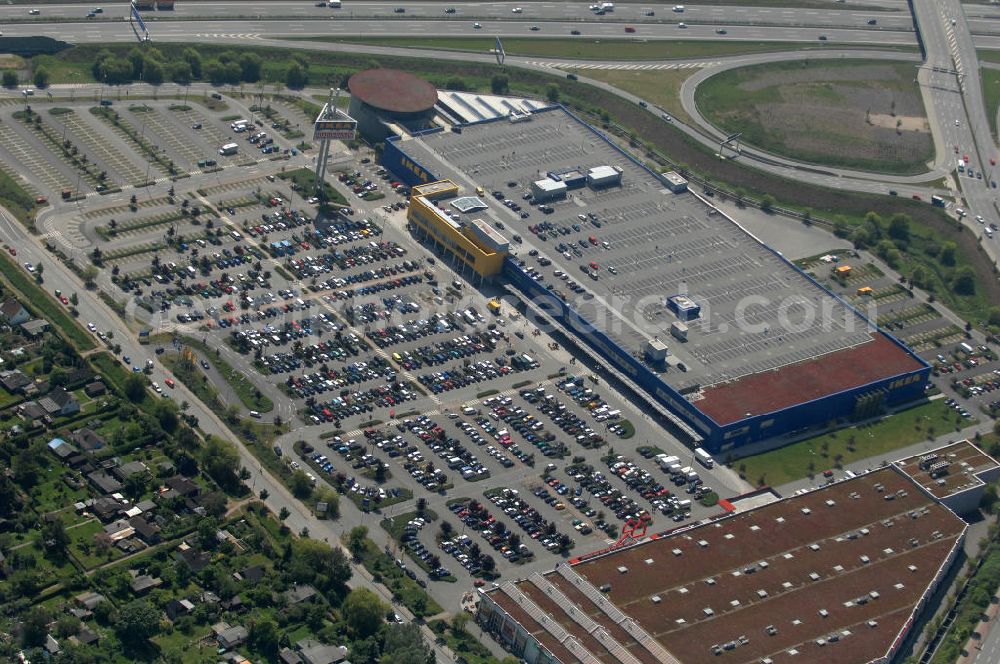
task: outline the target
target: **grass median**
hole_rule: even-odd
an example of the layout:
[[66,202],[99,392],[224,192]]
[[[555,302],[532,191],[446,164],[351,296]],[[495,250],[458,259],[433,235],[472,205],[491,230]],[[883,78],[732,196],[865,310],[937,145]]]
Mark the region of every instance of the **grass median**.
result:
[[[273,401],[265,394],[258,390],[254,384],[242,374],[236,370],[219,354],[199,340],[186,336],[179,336],[178,339],[184,344],[197,350],[209,360],[211,364],[237,396],[242,404],[249,410],[254,410],[262,414],[271,412],[274,407]],[[158,343],[169,343],[169,339],[163,338],[154,341]]]
[[882,418],[873,422],[850,427],[817,436],[771,451],[737,460],[733,465],[746,480],[759,485],[779,486],[828,469],[868,458],[874,468],[883,461],[891,461],[897,458],[896,450],[972,425],[976,421],[963,418],[941,400],[935,400]]
[[19,295],[21,303],[39,317],[46,319],[57,332],[63,336],[79,351],[91,350],[96,347],[93,338],[73,319],[71,315],[38,284],[5,252],[0,255],[0,268],[5,280]]
[[[799,42],[776,42],[693,40],[642,40],[619,38],[595,39],[584,36],[571,38],[504,38],[503,47],[506,54],[520,56],[628,61],[718,57],[787,51],[822,50],[824,46]],[[451,50],[484,53],[490,53],[495,47],[495,37],[308,37],[303,40],[333,43],[357,44],[420,49]],[[875,47],[886,48],[915,52],[915,49],[903,47]]]

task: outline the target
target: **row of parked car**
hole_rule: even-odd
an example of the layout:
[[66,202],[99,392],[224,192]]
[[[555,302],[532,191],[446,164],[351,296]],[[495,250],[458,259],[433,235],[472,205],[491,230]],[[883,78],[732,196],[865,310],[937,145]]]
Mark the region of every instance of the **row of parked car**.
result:
[[639,518],[644,515],[648,516],[648,512],[633,499],[625,494],[617,488],[600,472],[595,470],[592,465],[584,463],[571,464],[566,469],[567,474],[580,484],[583,489],[602,504],[604,508],[613,512],[619,521],[625,521],[631,518]]
[[477,500],[466,501],[457,501],[449,505],[449,509],[468,527],[478,532],[494,550],[502,552],[507,561],[515,562],[533,557],[533,553],[527,545],[521,541],[520,536],[504,524],[491,515],[487,507]]
[[374,407],[392,407],[420,397],[417,393],[408,389],[406,384],[399,382],[373,387],[367,390],[350,392],[346,390],[341,390],[341,395],[321,402],[309,396],[306,401],[310,421],[314,424],[325,422],[338,422],[353,415],[372,412]]
[[[281,352],[265,355],[260,358],[259,362],[263,369],[272,374],[291,372],[304,366],[308,367],[333,361],[345,362],[359,355],[366,348],[358,337],[352,333],[344,334],[337,330],[333,339],[322,340],[312,344],[295,346],[292,352]],[[236,344],[242,350],[244,344]]]
[[518,434],[528,443],[534,447],[544,456],[552,458],[561,458],[569,452],[564,444],[556,441],[556,435],[544,429],[544,424],[539,420],[519,406],[514,404],[511,397],[493,397],[484,401],[483,405],[490,409],[490,417],[496,421],[502,421],[505,425]]
[[518,490],[509,488],[502,488],[490,493],[489,498],[501,511],[515,522],[532,539],[536,539],[548,550],[552,552],[569,550],[574,544],[573,540],[567,535],[559,533],[554,522],[549,521],[519,496]]
[[[435,312],[429,318],[408,320],[381,328],[371,330],[366,334],[378,348],[385,349],[400,344],[415,341],[423,337],[446,333],[456,328],[463,329],[465,321],[459,312]],[[480,338],[482,333],[473,333],[470,337],[474,340],[478,339],[486,343],[485,339]]]
[[[500,365],[495,361],[484,360],[445,371],[422,374],[418,377],[418,381],[429,389],[432,393],[437,394],[479,383],[494,380],[502,376],[510,374],[514,370],[508,366]],[[434,358],[445,357],[445,361],[450,358],[442,353],[438,353]]]
[[378,356],[373,356],[370,360],[351,363],[338,370],[330,367],[299,376],[289,376],[285,383],[288,390],[303,399],[314,396],[379,379],[387,373],[391,372],[391,368],[384,359]]
[[483,479],[489,476],[489,470],[477,459],[475,455],[456,439],[447,435],[443,428],[425,415],[420,415],[414,420],[407,420],[402,423],[426,445],[436,455],[445,463],[450,470],[458,472],[464,479],[472,481]]
[[429,570],[428,574],[432,579],[450,576],[451,572],[446,568],[442,566],[439,557],[431,552],[419,541],[418,533],[426,524],[426,520],[419,517],[407,522],[401,536],[401,543],[410,556],[423,562]]

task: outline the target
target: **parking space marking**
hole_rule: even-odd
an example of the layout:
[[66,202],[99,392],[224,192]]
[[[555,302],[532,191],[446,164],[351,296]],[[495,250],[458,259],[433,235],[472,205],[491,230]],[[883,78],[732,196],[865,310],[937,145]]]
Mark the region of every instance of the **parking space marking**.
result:
[[[60,116],[61,120],[73,135],[76,140],[85,144],[88,150],[99,158],[101,163],[112,171],[109,175],[109,179],[116,180],[123,186],[128,183],[141,183],[145,181],[145,173],[118,150],[108,144],[106,137],[102,137],[80,116],[74,113]],[[119,175],[116,179],[113,174]]]
[[71,184],[61,171],[53,168],[40,155],[38,147],[29,146],[22,136],[12,129],[10,125],[5,122],[0,122],[0,141],[6,150],[35,177],[54,193],[58,193],[67,188],[72,188]]

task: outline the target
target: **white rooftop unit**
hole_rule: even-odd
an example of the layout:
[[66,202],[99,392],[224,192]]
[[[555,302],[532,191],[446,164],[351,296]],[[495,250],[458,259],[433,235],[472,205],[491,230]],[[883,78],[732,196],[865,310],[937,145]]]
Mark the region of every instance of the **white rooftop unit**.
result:
[[662,341],[654,338],[648,342],[645,351],[645,355],[648,361],[655,363],[660,363],[664,361],[669,352],[668,345]]
[[482,243],[498,252],[507,252],[509,247],[509,242],[507,238],[493,228],[486,222],[480,219],[474,219],[469,226],[472,232]]
[[608,186],[621,183],[622,170],[611,166],[598,166],[588,170],[587,175],[587,182],[589,186],[594,188]]
[[566,196],[567,186],[564,182],[558,182],[549,178],[534,181],[531,186],[531,191],[534,201],[540,202]]
[[660,175],[672,193],[681,193],[687,190],[689,182],[675,171],[669,171]]

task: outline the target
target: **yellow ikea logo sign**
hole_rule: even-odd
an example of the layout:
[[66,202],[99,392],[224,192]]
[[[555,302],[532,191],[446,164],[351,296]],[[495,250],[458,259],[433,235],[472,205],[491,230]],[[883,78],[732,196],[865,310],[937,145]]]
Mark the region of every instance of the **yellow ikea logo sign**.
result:
[[349,121],[318,121],[316,124],[315,129],[319,131],[340,130],[354,130],[356,127],[356,123]]
[[404,156],[405,157],[401,157],[401,165],[416,176],[422,182],[426,183],[430,181],[430,174],[424,169],[408,158]]

